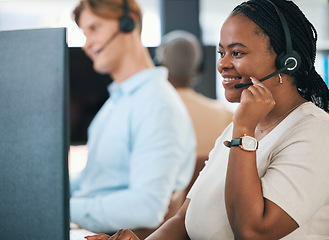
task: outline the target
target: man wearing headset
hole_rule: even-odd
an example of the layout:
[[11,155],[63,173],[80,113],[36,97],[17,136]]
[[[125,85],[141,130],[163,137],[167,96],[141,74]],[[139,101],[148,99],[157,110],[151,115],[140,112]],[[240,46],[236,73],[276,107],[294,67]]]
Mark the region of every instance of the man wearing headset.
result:
[[187,111],[175,90],[167,80],[167,69],[160,67],[155,67],[147,50],[141,43],[142,13],[135,0],[124,1],[120,0],[81,0],[73,13],[76,23],[83,31],[86,37],[86,42],[83,49],[93,62],[93,66],[96,71],[105,74],[110,74],[114,81],[109,87],[110,97],[97,114],[88,129],[88,159],[86,167],[78,177],[70,180],[71,195],[70,206],[71,221],[90,231],[111,233],[121,228],[128,228],[133,229],[157,227],[162,221],[168,209],[168,205],[173,192],[187,186],[193,173],[195,162],[195,138],[192,124]]

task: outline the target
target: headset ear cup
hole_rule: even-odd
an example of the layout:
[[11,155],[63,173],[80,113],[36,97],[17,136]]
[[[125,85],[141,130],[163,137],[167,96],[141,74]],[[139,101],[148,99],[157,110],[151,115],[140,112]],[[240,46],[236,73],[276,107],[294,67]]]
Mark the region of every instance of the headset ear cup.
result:
[[133,30],[135,27],[135,23],[133,19],[128,15],[123,16],[120,20],[120,30],[121,32],[125,32],[127,33],[133,31]]
[[[281,53],[277,58],[276,64],[278,69],[282,68],[289,64],[293,65],[281,73],[287,74],[291,74],[297,71],[301,65],[301,58],[299,54],[295,51],[293,51],[289,54],[284,53],[286,52]],[[294,64],[291,63],[293,62]]]

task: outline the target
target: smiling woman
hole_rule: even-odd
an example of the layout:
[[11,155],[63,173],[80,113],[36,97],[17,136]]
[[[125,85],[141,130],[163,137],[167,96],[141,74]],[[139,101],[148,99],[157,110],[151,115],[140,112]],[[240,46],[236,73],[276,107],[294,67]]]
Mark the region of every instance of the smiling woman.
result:
[[250,77],[252,76],[259,79],[276,70],[275,62],[277,56],[271,46],[269,37],[263,34],[259,34],[260,28],[247,17],[243,15],[239,15],[228,18],[223,25],[221,32],[221,39],[218,50],[220,58],[217,64],[217,68],[223,79],[222,83],[225,90],[225,97],[230,102],[240,102],[241,93],[244,89],[236,90],[235,85],[239,83],[246,83],[250,82]]
[[[328,134],[329,130],[329,90],[314,68],[317,36],[316,30],[294,2],[286,0],[277,0],[272,2],[268,0],[250,0],[237,6],[227,18],[221,29],[218,51],[220,56],[217,66],[219,72],[222,76],[227,100],[239,103],[233,117],[233,121],[217,140],[205,167],[192,187],[181,210],[147,239],[197,240],[219,239],[223,240],[242,239],[260,240],[265,239],[293,239],[320,240],[329,238],[329,190],[328,186],[329,150]],[[128,230],[121,230],[110,239],[133,240],[139,239]],[[282,64],[287,65],[281,74],[275,74],[262,83],[258,80],[282,68],[280,60],[283,52],[286,59]],[[293,50],[301,57],[294,60],[300,67],[293,72],[289,63]],[[250,85],[238,89],[234,86],[241,83]],[[100,236],[87,238],[93,240]],[[287,28],[291,37],[286,34]]]

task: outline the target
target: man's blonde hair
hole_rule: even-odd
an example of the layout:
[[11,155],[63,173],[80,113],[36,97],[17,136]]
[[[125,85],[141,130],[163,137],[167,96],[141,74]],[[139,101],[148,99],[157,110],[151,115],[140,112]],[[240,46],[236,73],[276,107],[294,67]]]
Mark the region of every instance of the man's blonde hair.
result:
[[[73,12],[73,16],[76,23],[79,27],[79,22],[81,13],[84,9],[88,9],[96,15],[103,18],[114,19],[119,19],[124,16],[125,12],[124,5],[124,0],[80,0],[79,4],[76,7]],[[136,26],[141,33],[142,29],[142,13],[141,9],[136,0],[127,0],[129,13],[133,13],[137,17],[137,21],[135,21]]]

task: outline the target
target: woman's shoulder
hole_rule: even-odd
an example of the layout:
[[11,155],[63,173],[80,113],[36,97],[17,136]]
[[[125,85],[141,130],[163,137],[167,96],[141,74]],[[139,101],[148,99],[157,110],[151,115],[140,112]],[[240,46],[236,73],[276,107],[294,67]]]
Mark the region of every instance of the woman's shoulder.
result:
[[304,115],[307,119],[321,120],[329,122],[329,114],[322,109],[318,107],[312,102],[307,102],[300,106],[300,114]]
[[296,109],[283,120],[269,135],[269,137],[265,137],[261,142],[264,144],[269,144],[269,140],[274,144],[279,146],[284,147],[293,143],[299,142],[310,141],[310,139],[317,141],[318,138],[322,140],[328,138],[329,128],[329,114],[323,110],[317,107],[314,103],[310,102],[306,102]]
[[307,102],[303,104],[291,114],[287,117],[287,121],[284,127],[286,137],[290,139],[294,138],[293,136],[300,138],[327,138],[329,131],[329,114],[311,102]]
[[314,129],[312,130],[321,129],[329,129],[329,114],[311,102],[307,102],[303,104],[298,108],[291,113],[287,118],[286,124],[284,124],[288,131],[291,130],[296,129],[303,130],[307,130]]

